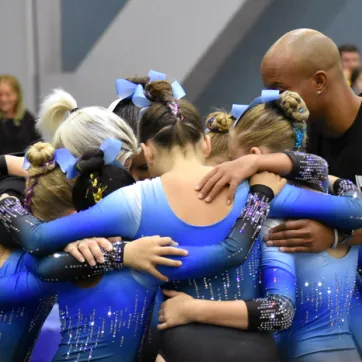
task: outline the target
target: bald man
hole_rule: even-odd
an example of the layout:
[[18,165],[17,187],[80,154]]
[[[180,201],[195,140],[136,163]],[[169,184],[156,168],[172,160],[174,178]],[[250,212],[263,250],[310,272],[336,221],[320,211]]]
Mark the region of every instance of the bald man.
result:
[[[356,182],[362,172],[362,98],[355,95],[346,82],[342,68],[338,49],[335,43],[323,34],[312,29],[299,29],[290,32],[281,37],[267,52],[262,62],[261,73],[265,86],[270,89],[289,90],[297,92],[303,97],[310,112],[310,117],[308,121],[309,145],[308,152],[321,156],[329,162],[330,174]],[[287,222],[272,230],[268,238],[268,244],[283,247],[282,251],[291,252],[319,252],[330,248],[335,242],[335,234],[333,230],[312,220],[298,220]],[[196,186],[196,190],[200,192],[199,197],[211,201],[221,189],[229,184],[236,185],[249,176],[245,170],[254,167],[245,164],[245,160],[241,159],[219,165]],[[362,244],[362,232],[356,232],[352,239],[348,233],[338,232],[339,243],[347,241],[352,244]]]
[[310,142],[308,151],[320,155],[328,161],[331,174],[356,182],[356,175],[362,175],[362,112],[361,103],[362,99],[354,94],[345,79],[340,59],[338,48],[333,41],[321,33],[310,29],[299,29],[286,34],[275,43],[266,54],[261,65],[261,74],[265,86],[272,89],[297,91],[305,101],[310,112],[309,127]]
[[[306,102],[310,112],[310,117],[308,121],[309,145],[308,152],[316,154],[324,158],[329,162],[330,174],[359,183],[359,175],[362,175],[362,98],[354,94],[345,79],[337,46],[331,39],[319,32],[309,29],[299,29],[290,32],[281,37],[268,51],[264,57],[261,67],[261,76],[266,87],[283,91],[290,90],[298,92]],[[333,231],[313,221],[301,220],[284,224],[277,228],[270,238],[276,246],[293,247],[288,251],[321,251],[333,244]],[[355,237],[348,241],[354,244],[362,244],[361,233],[356,233]],[[347,236],[341,233],[339,242],[343,242]]]
[[[309,143],[308,152],[321,156],[328,161],[331,174],[357,182],[361,187],[360,178],[362,171],[362,98],[354,94],[346,81],[343,71],[338,49],[334,42],[323,34],[314,30],[306,29],[299,29],[286,34],[275,43],[266,54],[261,64],[261,74],[266,88],[297,91],[305,100],[310,112],[310,118],[308,122]],[[332,245],[334,239],[332,230],[314,221],[308,220],[299,220],[285,223],[274,229],[274,233],[267,238],[268,244],[285,247],[289,251],[323,251]],[[351,312],[352,317],[350,321],[356,344],[362,353],[362,332],[361,319],[362,307],[357,297],[352,300],[353,308]],[[340,232],[339,243],[346,241],[352,244],[362,244],[361,231],[357,231],[352,239]]]

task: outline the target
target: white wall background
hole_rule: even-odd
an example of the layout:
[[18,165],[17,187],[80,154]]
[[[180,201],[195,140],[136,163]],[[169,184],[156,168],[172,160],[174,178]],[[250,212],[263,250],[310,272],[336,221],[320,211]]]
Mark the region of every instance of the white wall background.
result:
[[[94,44],[83,60],[73,72],[62,73],[62,24],[67,23],[61,20],[62,11],[61,0],[0,0],[0,40],[2,47],[0,58],[0,73],[11,73],[19,78],[24,88],[26,102],[31,110],[35,112],[42,97],[55,87],[62,87],[74,95],[80,106],[95,104],[107,106],[115,98],[114,81],[118,78],[133,75],[144,75],[150,69],[161,71],[184,83],[189,99],[194,100],[204,113],[212,106],[227,107],[235,101],[248,102],[260,89],[259,65],[263,54],[274,41],[286,31],[299,27],[312,27],[323,31],[338,42],[351,41],[362,47],[362,25],[360,18],[362,11],[362,0],[223,0],[129,0]],[[106,7],[107,1],[99,0]]]

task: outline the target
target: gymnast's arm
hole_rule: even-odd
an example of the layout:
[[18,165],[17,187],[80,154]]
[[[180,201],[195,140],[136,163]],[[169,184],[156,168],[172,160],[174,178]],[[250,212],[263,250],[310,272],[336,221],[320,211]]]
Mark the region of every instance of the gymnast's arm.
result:
[[165,295],[172,298],[163,303],[160,314],[160,322],[159,329],[165,329],[179,325],[195,322],[199,323],[210,324],[253,331],[276,331],[289,328],[293,321],[295,310],[295,268],[293,256],[287,254],[283,254],[274,248],[268,248],[262,245],[263,250],[262,255],[262,277],[264,293],[265,297],[253,300],[219,301],[203,300],[195,299],[182,293],[171,291],[165,291]]
[[[263,298],[255,300],[245,301],[248,311],[248,330],[271,331],[277,331],[289,328],[292,324],[295,312],[296,282],[296,275],[295,264],[293,255],[280,252],[277,247],[268,247],[262,241],[262,274]],[[263,226],[260,238],[267,234],[269,229],[279,223],[274,220],[268,219]]]
[[0,176],[12,175],[13,176],[25,177],[28,173],[23,169],[24,157],[20,157],[13,155],[0,155]]
[[[42,255],[47,255],[63,248],[70,242],[88,237],[109,237],[117,235],[121,235],[128,239],[133,239],[139,227],[134,217],[132,197],[137,184],[117,190],[88,210],[46,223],[43,223],[24,209],[18,200],[7,198],[0,201],[0,207],[1,221],[11,232],[13,236],[25,250]],[[340,197],[322,194],[286,185],[271,203],[271,212],[270,217],[283,218],[305,218],[314,219],[338,228],[347,228],[352,230],[362,228],[362,198],[359,192],[346,193],[345,197]]]
[[[240,216],[226,239],[217,244],[205,246],[181,246],[187,253],[187,257],[168,256],[169,259],[182,261],[182,268],[176,268],[162,265],[158,266],[158,271],[166,276],[168,280],[181,280],[185,279],[212,276],[230,268],[238,266],[247,258],[248,253],[259,234],[261,225],[265,220],[269,211],[269,202],[274,196],[272,190],[262,185],[256,185],[251,188],[248,200]],[[69,254],[64,252],[56,253],[40,260],[36,273],[44,280],[56,281],[82,278],[86,278],[112,271],[121,269],[125,260],[125,266],[138,269],[134,264],[126,264],[127,248],[141,240],[136,240],[130,243],[120,242],[115,243],[111,252],[103,251],[105,262],[92,267],[85,263],[80,263]],[[147,272],[148,265],[144,265],[142,271]]]
[[[0,305],[2,308],[7,307],[11,307],[20,305],[22,306],[31,304],[40,299],[55,294],[55,289],[53,284],[41,281],[31,270],[28,264],[29,269],[25,268],[24,271],[19,272],[12,275],[6,276],[0,278]],[[31,258],[31,256],[24,256],[27,257]]]
[[[25,187],[25,179],[22,177],[16,177],[10,176],[4,175],[6,176],[0,176],[1,180],[0,181],[0,195],[4,194],[4,193],[17,198],[21,200]],[[14,240],[12,236],[2,224],[0,226],[0,244],[7,248],[15,249],[19,248],[18,243]],[[0,163],[1,166],[1,160]]]
[[362,196],[361,192],[355,191],[348,191],[341,197],[325,194],[303,189],[289,185],[286,185],[284,188],[271,203],[270,218],[314,219],[315,220],[339,229],[345,229],[354,230],[362,228]]

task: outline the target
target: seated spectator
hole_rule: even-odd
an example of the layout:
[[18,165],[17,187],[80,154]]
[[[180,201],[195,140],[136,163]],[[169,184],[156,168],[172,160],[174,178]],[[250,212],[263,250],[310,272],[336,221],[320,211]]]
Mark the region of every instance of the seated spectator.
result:
[[10,75],[1,75],[0,78],[0,154],[6,154],[24,151],[30,144],[39,139],[34,127],[35,122],[34,117],[25,107],[23,101],[23,96],[20,83],[16,78]]

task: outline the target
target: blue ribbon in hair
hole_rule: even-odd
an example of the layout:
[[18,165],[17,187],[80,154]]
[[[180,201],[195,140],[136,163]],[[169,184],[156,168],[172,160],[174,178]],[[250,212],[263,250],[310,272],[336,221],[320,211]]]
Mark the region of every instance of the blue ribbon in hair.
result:
[[[136,90],[138,85],[128,80],[124,79],[117,79],[116,82],[116,92],[119,98],[118,100],[119,102],[123,100],[133,96]],[[166,78],[166,74],[150,70],[148,74],[151,82],[159,80],[165,80]]]
[[[76,165],[80,157],[77,158],[72,155],[69,150],[63,148],[55,150],[54,160],[59,166],[68,179],[72,179],[80,175],[79,171],[77,170]],[[100,147],[104,154],[103,158],[106,165],[113,165],[119,167],[124,167],[118,162],[117,157],[122,147],[122,143],[120,140],[110,139],[106,139]],[[30,163],[25,156],[23,167],[26,171],[30,167]]]
[[280,98],[280,94],[278,90],[263,90],[260,96],[255,99],[248,105],[235,105],[235,116],[233,115],[236,120],[234,124],[234,127],[238,124],[243,115],[252,108],[260,104],[278,100]]
[[[132,100],[135,105],[141,109],[139,117],[140,118],[146,109],[151,105],[151,101],[145,96],[145,91],[142,85],[138,85],[133,95]],[[174,99],[178,100],[184,97],[186,94],[184,90],[178,81],[174,81],[171,85]],[[157,81],[166,80],[166,74],[157,72],[151,70],[149,73],[150,81],[151,82]]]
[[[234,127],[236,127],[243,115],[252,108],[260,104],[276,101],[280,98],[280,94],[279,90],[262,90],[261,95],[255,99],[248,105],[233,105],[232,114],[235,119]],[[299,149],[303,143],[306,126],[304,123],[303,127],[303,131],[298,128],[293,122],[292,125],[296,134],[296,140],[295,149]]]

